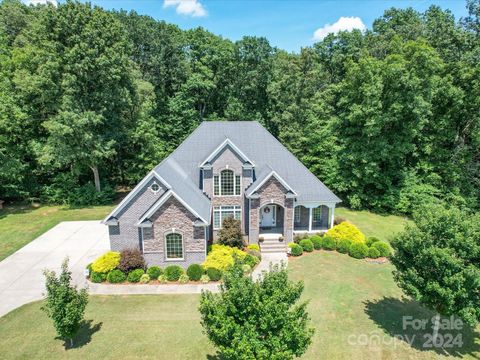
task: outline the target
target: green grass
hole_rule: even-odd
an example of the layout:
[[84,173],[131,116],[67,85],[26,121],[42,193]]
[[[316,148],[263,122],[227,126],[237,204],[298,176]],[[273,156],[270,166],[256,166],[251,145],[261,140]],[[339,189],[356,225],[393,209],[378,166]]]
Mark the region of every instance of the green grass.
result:
[[0,211],[0,261],[16,251],[62,221],[87,220],[95,220],[103,218],[112,210],[113,206],[99,206],[83,208],[69,208],[58,206],[43,206],[39,207],[23,206],[10,206]]
[[344,208],[337,208],[335,211],[335,216],[339,216],[345,218],[357,226],[367,237],[374,236],[382,240],[388,240],[396,233],[402,231],[405,225],[412,221],[407,218],[393,215],[383,215],[377,214],[367,211],[355,211]]
[[[413,316],[421,319],[430,318],[433,314],[414,302],[402,298],[401,292],[393,282],[390,264],[372,264],[333,252],[319,251],[289,261],[291,279],[305,281],[304,299],[309,300],[308,308],[315,331],[312,344],[303,359],[443,359],[450,355],[460,358],[474,359],[480,357],[480,327],[476,331],[465,329],[462,333],[464,345],[460,348],[447,349],[445,352],[422,348],[424,334],[402,329],[402,316]],[[0,347],[3,359],[25,358],[72,359],[94,358],[117,359],[151,358],[174,359],[212,359],[216,352],[202,331],[198,309],[199,295],[140,295],[136,296],[92,296],[85,315],[90,324],[83,327],[78,337],[74,348],[66,350],[62,340],[56,339],[52,323],[40,309],[40,302],[26,305],[0,318]],[[379,337],[385,341],[364,345],[352,343],[360,335]],[[404,341],[393,342],[393,335],[416,335],[412,347]]]

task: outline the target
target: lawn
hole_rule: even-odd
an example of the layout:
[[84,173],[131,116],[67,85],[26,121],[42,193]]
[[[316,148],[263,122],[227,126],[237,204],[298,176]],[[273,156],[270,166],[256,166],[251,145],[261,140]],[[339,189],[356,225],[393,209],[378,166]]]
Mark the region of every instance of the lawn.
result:
[[412,222],[408,218],[394,215],[385,215],[377,214],[367,211],[356,211],[345,208],[337,208],[335,211],[335,216],[343,217],[345,218],[357,226],[363,232],[368,236],[375,236],[382,240],[388,240],[396,233],[401,231],[407,223]]
[[99,206],[83,208],[70,208],[58,206],[45,206],[37,207],[16,205],[8,207],[0,211],[0,261],[7,257],[46,231],[63,221],[86,220],[95,220],[103,218],[112,210],[113,206]]
[[[460,348],[453,348],[444,353],[430,349],[423,349],[423,333],[402,330],[402,316],[407,315],[422,319],[432,317],[431,313],[410,300],[403,299],[391,276],[392,267],[387,264],[372,264],[333,252],[320,251],[290,260],[289,264],[291,279],[305,281],[304,299],[309,299],[309,312],[316,331],[311,345],[304,359],[432,359],[446,358],[450,355],[472,359],[480,357],[480,327],[475,334],[472,330],[465,329],[462,334],[464,345]],[[0,347],[3,359],[24,358],[74,359],[89,358],[113,358],[212,359],[215,352],[203,334],[197,309],[199,297],[195,295],[152,295],[148,296],[91,296],[85,318],[90,322],[82,330],[73,349],[65,350],[61,340],[56,339],[51,322],[40,309],[40,302],[28,304],[0,318]],[[412,347],[402,340],[394,341],[393,335],[406,335],[415,337]],[[364,346],[362,341],[373,336],[373,341]]]

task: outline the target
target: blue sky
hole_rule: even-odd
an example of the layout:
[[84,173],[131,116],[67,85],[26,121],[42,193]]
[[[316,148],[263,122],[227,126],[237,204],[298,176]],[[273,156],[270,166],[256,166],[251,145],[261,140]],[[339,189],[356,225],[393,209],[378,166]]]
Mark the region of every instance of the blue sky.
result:
[[108,9],[117,9],[134,10],[141,14],[149,15],[154,18],[176,24],[183,29],[188,29],[199,26],[206,28],[214,33],[235,41],[246,35],[265,36],[272,45],[290,51],[298,51],[301,47],[310,45],[314,42],[313,37],[316,30],[328,24],[335,24],[341,17],[348,18],[341,21],[339,25],[358,24],[364,24],[367,28],[371,28],[373,21],[383,14],[384,10],[393,7],[403,8],[412,7],[419,11],[423,11],[433,4],[450,9],[457,19],[467,15],[465,6],[466,2],[462,0],[446,0],[442,1],[416,0],[384,1],[380,0],[358,1],[344,0],[331,1],[325,0],[319,1],[267,0],[250,0],[246,1],[234,0],[137,0],[133,1],[101,0],[91,2]]

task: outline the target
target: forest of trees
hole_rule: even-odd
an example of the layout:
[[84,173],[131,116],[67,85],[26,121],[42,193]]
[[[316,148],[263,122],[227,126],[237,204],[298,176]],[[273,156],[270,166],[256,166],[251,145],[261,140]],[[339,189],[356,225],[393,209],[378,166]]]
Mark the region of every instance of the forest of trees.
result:
[[247,36],[234,43],[201,28],[185,31],[174,25],[132,12],[112,11],[73,1],[52,5],[27,6],[16,0],[5,0],[0,3],[0,200],[81,204],[105,202],[110,199],[115,188],[132,186],[167,155],[204,120],[258,120],[350,207],[408,214],[426,202],[442,202],[476,210],[480,205],[480,0],[466,1],[469,16],[457,20],[449,11],[433,5],[424,14],[411,9],[389,9],[373,23],[372,31],[341,32],[296,53],[290,53],[271,46],[266,38]]

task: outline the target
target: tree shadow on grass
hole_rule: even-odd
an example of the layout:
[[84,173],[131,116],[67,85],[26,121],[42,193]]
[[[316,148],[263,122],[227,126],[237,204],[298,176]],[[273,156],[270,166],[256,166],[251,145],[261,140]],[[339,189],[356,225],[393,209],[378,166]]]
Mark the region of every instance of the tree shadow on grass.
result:
[[[401,340],[410,345],[411,347],[420,351],[428,351],[447,356],[462,357],[469,355],[476,359],[480,359],[480,332],[463,323],[459,325],[460,329],[450,326],[449,329],[440,329],[438,338],[439,346],[431,346],[432,323],[431,320],[435,313],[427,309],[415,301],[408,299],[401,299],[390,297],[384,297],[383,299],[372,301],[364,301],[365,313],[382,329],[391,336]],[[442,324],[451,319],[442,317]],[[425,325],[421,325],[420,321],[425,321]],[[415,319],[416,323],[412,323]]]
[[93,320],[89,320],[83,322],[73,340],[73,346],[71,345],[70,340],[64,341],[64,346],[66,350],[80,348],[90,343],[92,338],[92,335],[100,330],[103,324],[102,322],[97,323],[93,325]]

